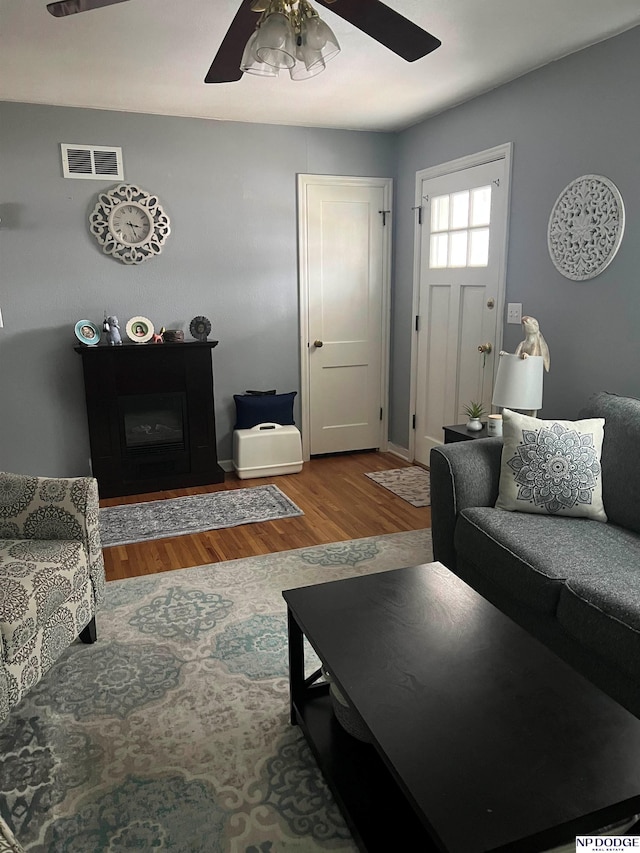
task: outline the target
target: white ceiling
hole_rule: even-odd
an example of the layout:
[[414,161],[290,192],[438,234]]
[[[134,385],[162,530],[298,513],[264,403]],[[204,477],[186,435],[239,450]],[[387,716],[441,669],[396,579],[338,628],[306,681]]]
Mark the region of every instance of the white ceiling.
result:
[[320,14],[335,32],[343,50],[318,77],[294,83],[285,72],[277,80],[246,75],[236,83],[205,85],[203,79],[239,5],[239,0],[136,0],[56,20],[46,10],[46,0],[0,0],[0,100],[86,107],[225,120],[384,131],[399,130],[556,59],[640,24],[639,0],[389,0],[387,4],[439,38],[443,45],[433,53],[409,64],[325,8],[319,7]]

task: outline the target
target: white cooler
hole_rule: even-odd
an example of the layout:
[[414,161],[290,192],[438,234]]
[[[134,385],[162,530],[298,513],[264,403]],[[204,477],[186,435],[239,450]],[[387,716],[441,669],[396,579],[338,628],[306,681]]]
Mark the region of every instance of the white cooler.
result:
[[237,476],[242,479],[288,474],[300,472],[303,466],[300,431],[293,425],[281,425],[269,422],[259,424],[249,429],[235,430],[233,434],[233,464]]

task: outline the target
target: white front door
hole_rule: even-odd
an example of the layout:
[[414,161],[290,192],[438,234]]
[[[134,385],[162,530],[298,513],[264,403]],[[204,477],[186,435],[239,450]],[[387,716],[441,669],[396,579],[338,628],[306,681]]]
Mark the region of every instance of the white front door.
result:
[[349,178],[304,175],[299,177],[300,264],[303,440],[304,456],[382,447],[386,441],[386,423],[389,267],[391,230],[391,179]]
[[482,403],[488,415],[491,407],[495,357],[501,345],[508,201],[508,147],[504,147],[500,156],[478,165],[471,163],[435,176],[418,172],[417,192],[422,203],[422,220],[417,247],[419,253],[417,307],[418,320],[414,346],[415,386],[415,439],[413,455],[416,461],[428,465],[431,448],[443,442],[442,426],[466,422],[464,407],[473,401]]

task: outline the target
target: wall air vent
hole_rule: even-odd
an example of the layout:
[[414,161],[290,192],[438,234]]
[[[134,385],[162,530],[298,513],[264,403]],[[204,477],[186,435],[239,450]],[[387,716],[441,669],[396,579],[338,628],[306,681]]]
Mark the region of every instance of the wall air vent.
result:
[[121,147],[104,146],[74,145],[61,143],[63,174],[64,178],[87,179],[124,179],[122,156],[122,151]]

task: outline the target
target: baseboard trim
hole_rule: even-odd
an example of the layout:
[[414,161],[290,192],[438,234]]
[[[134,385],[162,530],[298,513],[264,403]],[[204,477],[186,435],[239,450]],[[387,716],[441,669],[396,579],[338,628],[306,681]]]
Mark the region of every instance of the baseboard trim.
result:
[[[400,458],[405,461],[411,461],[409,455],[408,449],[396,445],[390,442],[387,448],[387,452]],[[219,465],[227,474],[235,471],[232,458],[225,460],[218,460]]]
[[405,461],[411,461],[409,455],[409,449],[401,447],[389,442],[387,452],[399,457]]

